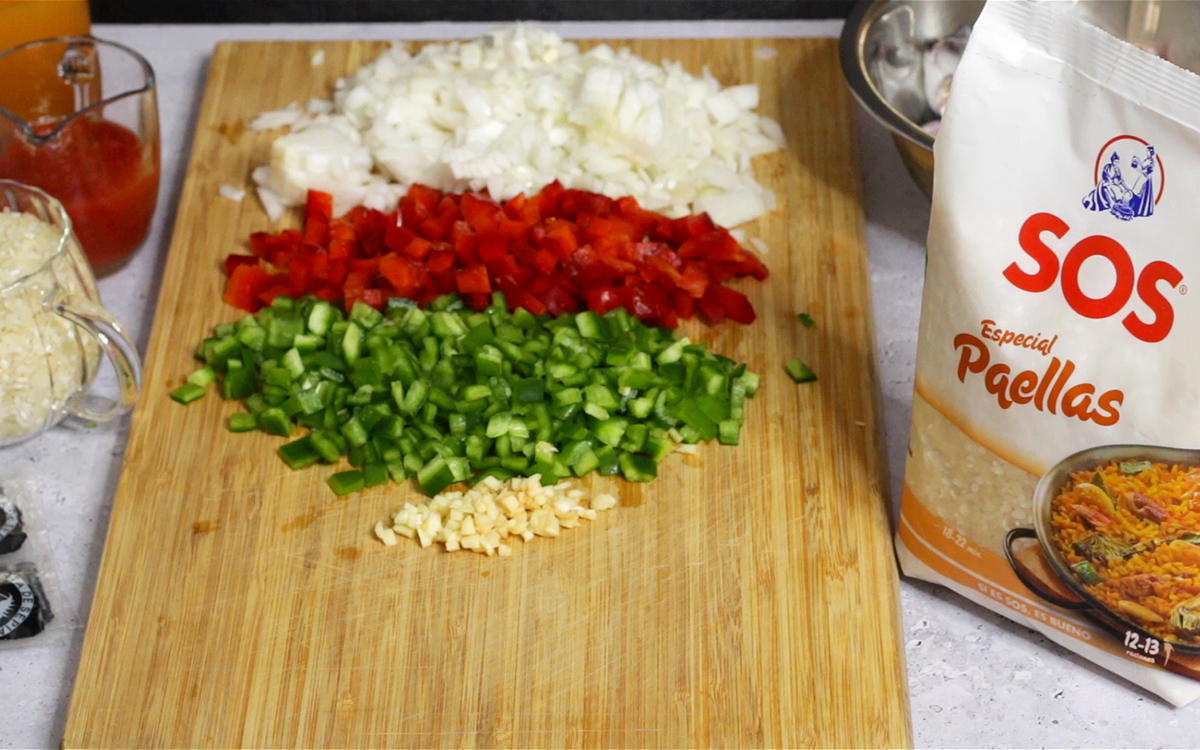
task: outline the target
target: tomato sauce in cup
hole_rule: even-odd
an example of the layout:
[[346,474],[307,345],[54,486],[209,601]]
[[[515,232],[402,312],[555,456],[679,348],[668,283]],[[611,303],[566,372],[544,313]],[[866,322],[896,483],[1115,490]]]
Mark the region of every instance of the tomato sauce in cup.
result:
[[[55,138],[39,146],[23,138],[14,138],[0,153],[0,175],[40,188],[59,200],[71,218],[77,235],[93,268],[104,268],[122,260],[143,243],[147,235],[156,204],[159,175],[159,162],[157,150],[122,125],[105,120],[85,117],[70,122]],[[51,129],[40,125],[34,131]]]
[[0,89],[0,176],[42,189],[63,204],[90,264],[99,275],[117,269],[146,239],[156,205],[160,170],[160,151],[154,76],[144,57],[124,46],[88,37],[64,37],[29,43],[0,54],[0,81],[8,69],[39,77],[28,88],[38,96],[18,98]]

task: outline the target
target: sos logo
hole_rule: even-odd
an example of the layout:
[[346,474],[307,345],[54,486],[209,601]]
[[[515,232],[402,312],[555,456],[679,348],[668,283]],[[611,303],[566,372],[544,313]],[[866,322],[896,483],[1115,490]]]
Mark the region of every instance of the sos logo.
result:
[[[1047,231],[1062,240],[1070,230],[1066,222],[1054,214],[1042,212],[1030,216],[1021,227],[1018,240],[1023,251],[1039,265],[1035,273],[1026,273],[1014,261],[1002,273],[1017,288],[1033,293],[1045,292],[1058,283],[1069,306],[1079,315],[1094,319],[1109,318],[1124,311],[1135,292],[1143,304],[1150,309],[1152,317],[1146,320],[1131,310],[1120,321],[1133,336],[1147,343],[1161,342],[1170,332],[1174,322],[1174,308],[1158,285],[1162,281],[1183,293],[1181,271],[1165,261],[1153,261],[1137,270],[1126,250],[1116,239],[1103,235],[1091,235],[1076,242],[1062,259],[1042,241],[1042,235]],[[1162,195],[1165,180],[1162,161],[1152,145],[1134,135],[1120,135],[1104,144],[1097,158],[1093,178],[1095,186],[1081,201],[1086,210],[1108,214],[1122,222],[1152,217]],[[1094,258],[1104,259],[1115,271],[1115,282],[1110,291],[1099,297],[1088,296],[1080,287],[1079,274],[1084,262]]]
[[[1108,236],[1094,235],[1083,238],[1073,245],[1062,261],[1040,238],[1047,231],[1062,240],[1071,228],[1053,213],[1036,213],[1025,221],[1019,233],[1019,243],[1023,251],[1039,265],[1035,273],[1026,273],[1014,262],[1003,271],[1005,278],[1018,288],[1031,293],[1047,292],[1057,281],[1070,308],[1083,317],[1095,319],[1109,318],[1123,311],[1136,291],[1137,297],[1153,312],[1148,321],[1132,310],[1121,319],[1122,325],[1135,337],[1147,343],[1161,342],[1170,332],[1174,322],[1174,309],[1159,287],[1159,283],[1164,281],[1172,288],[1177,288],[1184,277],[1178,269],[1166,261],[1152,261],[1139,270],[1135,268],[1129,254],[1120,243]],[[1084,263],[1093,258],[1100,258],[1109,263],[1115,272],[1115,283],[1109,292],[1100,297],[1090,297],[1080,288],[1079,273]]]

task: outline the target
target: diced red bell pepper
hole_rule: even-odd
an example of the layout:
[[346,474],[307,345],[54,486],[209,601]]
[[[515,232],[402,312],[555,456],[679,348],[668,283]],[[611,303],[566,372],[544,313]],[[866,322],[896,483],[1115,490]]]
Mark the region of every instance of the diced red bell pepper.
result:
[[435,297],[456,292],[455,274],[450,272],[437,275],[431,274],[428,298],[431,299]]
[[504,238],[511,240],[522,240],[526,239],[530,226],[523,221],[519,221],[507,219],[503,219],[496,224],[495,231]]
[[331,220],[329,224],[330,240],[339,240],[353,243],[357,241],[358,237],[357,233],[353,224],[344,218]]
[[555,278],[549,275],[535,276],[525,287],[530,294],[543,298],[544,294],[557,285]]
[[504,213],[509,219],[520,220],[522,217],[523,210],[527,202],[526,196],[522,193],[518,193],[503,204],[503,209]]
[[622,296],[625,308],[632,314],[643,320],[657,320],[663,318],[670,309],[669,302],[666,292],[656,285],[650,284],[624,288]]
[[305,220],[303,236],[303,240],[304,244],[316,247],[323,247],[328,241],[329,227],[328,223],[324,218],[318,217],[310,217]]
[[690,238],[696,238],[715,229],[715,225],[707,213],[689,215],[672,221],[671,226],[672,239],[677,243],[681,243]]
[[332,211],[333,200],[331,194],[324,192],[311,189],[307,192],[305,208],[305,214],[306,220],[314,217],[324,219],[326,223],[333,218]]
[[533,266],[535,257],[538,250],[528,243],[520,240],[511,243],[509,250],[517,262],[525,266]]
[[359,299],[363,302],[377,309],[381,309],[386,301],[384,290],[377,288],[369,288],[364,289]]
[[459,292],[465,294],[489,294],[492,290],[486,267],[481,264],[477,264],[456,272],[456,284]]
[[475,311],[482,311],[490,304],[490,295],[477,293],[464,294],[464,301],[467,307]]
[[[676,286],[685,291],[694,299],[699,299],[703,297],[709,283],[709,275],[702,264],[691,262],[684,263],[682,272],[675,281]],[[681,314],[681,317],[690,317]]]
[[744,294],[717,284],[712,284],[705,295],[698,303],[701,313],[714,324],[727,317],[736,322],[744,324],[752,323],[756,318],[756,314],[751,304]]
[[487,263],[498,261],[508,255],[508,241],[500,235],[489,230],[489,231],[480,232],[477,236],[476,250],[479,258],[482,262]]
[[303,238],[305,243],[317,246],[323,246],[328,240],[329,223],[332,218],[332,196],[328,193],[309,189],[305,206],[305,217]]
[[257,266],[259,258],[253,255],[232,254],[227,256],[224,262],[224,269],[227,276],[231,276],[235,268],[241,265],[252,265]]
[[641,214],[642,210],[636,199],[631,196],[628,196],[617,199],[616,204],[616,210],[623,216],[630,219]]
[[749,275],[758,280],[764,280],[769,277],[769,270],[758,257],[750,253],[745,253],[745,257],[739,269],[739,275]]
[[274,275],[271,279],[275,282],[270,284],[258,294],[258,299],[265,305],[270,305],[277,296],[287,296],[292,294],[289,283],[285,279],[281,280],[283,275]]
[[679,319],[691,319],[694,315],[696,300],[688,291],[682,288],[677,288],[671,292],[671,296],[672,308]]
[[341,297],[341,290],[336,287],[322,284],[309,291],[319,299],[331,302],[338,302]]
[[385,232],[384,243],[387,249],[396,252],[402,252],[407,246],[416,236],[415,234],[406,227],[393,223],[389,223]]
[[379,263],[379,273],[403,296],[409,296],[427,281],[427,274],[424,267],[406,257],[392,253],[381,256]]
[[343,306],[348,313],[353,306],[353,303],[361,298],[366,290],[370,278],[368,274],[362,272],[352,271],[346,277],[343,287]]
[[328,253],[330,260],[334,260],[343,261],[349,258],[354,248],[354,243],[350,240],[335,239],[330,241]]
[[561,200],[564,189],[559,181],[556,180],[544,187],[538,196],[539,211],[542,216],[553,216],[559,213]]
[[452,250],[446,249],[442,249],[430,253],[426,263],[429,273],[434,276],[445,274],[451,270],[456,259],[456,255]]
[[269,233],[260,231],[251,234],[249,240],[249,246],[252,254],[257,257],[265,257],[269,246],[269,242],[272,237]]
[[724,320],[726,316],[725,308],[721,303],[715,290],[721,287],[717,284],[713,284],[709,288],[704,297],[697,301],[696,305],[700,312],[702,319],[709,325],[715,326]]
[[365,240],[370,237],[384,234],[389,224],[389,216],[379,211],[360,206],[349,212],[345,218],[354,228],[357,237],[361,240]]
[[522,284],[520,269],[515,260],[511,255],[505,255],[494,261],[485,263],[493,277],[497,278],[507,276],[513,278],[518,285]]
[[242,264],[234,268],[227,281],[222,300],[234,307],[251,312],[257,311],[263,304],[258,295],[272,282],[272,276],[264,269],[259,266]]
[[533,238],[536,245],[553,251],[562,259],[568,258],[579,248],[579,242],[574,225],[567,221],[555,218],[535,229],[533,234]]
[[707,264],[708,271],[711,283],[722,283],[736,277],[742,264],[725,262],[715,262]]
[[494,204],[467,193],[462,196],[459,206],[462,216],[476,233],[482,233],[493,229],[499,220],[503,218],[502,211]]
[[622,306],[621,296],[615,288],[609,287],[598,287],[590,290],[586,293],[588,309],[602,315],[618,307]]
[[326,281],[333,285],[340,286],[343,282],[348,272],[348,268],[347,263],[343,260],[334,260],[330,259],[326,276]]
[[440,241],[448,237],[451,226],[457,217],[457,213],[451,214],[447,214],[431,216],[420,223],[416,228],[417,234],[431,241]]
[[383,232],[376,232],[363,237],[360,242],[361,253],[365,256],[370,257],[376,257],[382,254],[386,251],[385,236]]
[[300,297],[308,292],[312,274],[312,264],[307,257],[298,256],[291,259],[287,267],[288,284],[291,296]]
[[603,195],[577,190],[567,190],[563,193],[560,211],[562,216],[569,219],[575,219],[579,214],[590,215],[605,214],[609,212],[613,204],[613,200]]
[[366,274],[369,279],[379,272],[380,257],[369,257],[367,258],[354,258],[349,261],[349,267],[352,272]]
[[[621,304],[645,322],[672,326],[698,312],[707,320],[753,321],[754,311],[745,295],[719,285],[734,277],[767,278],[767,267],[703,214],[672,220],[642,208],[634,198],[611,199],[603,195],[565,188],[555,181],[531,198],[520,194],[501,205],[480,196],[446,194],[418,184],[409,189],[392,215],[357,206],[340,218],[332,218],[332,198],[314,190],[306,202],[304,231],[289,229],[276,234],[254,233],[249,240],[251,255],[231,255],[226,261],[227,297],[253,309],[280,293],[310,293],[351,306],[357,299],[381,306],[389,295],[399,294],[424,303],[443,293],[459,292],[473,309],[482,309],[492,289],[504,290],[512,305],[539,314],[572,312],[583,306],[605,312]],[[255,268],[251,277],[238,268]]]
[[611,239],[622,238],[630,240],[635,238],[636,230],[628,221],[618,217],[601,217],[597,216],[585,223],[581,223],[583,227],[582,236],[585,240]]
[[441,198],[440,192],[426,186],[418,184],[413,184],[407,193],[400,201],[400,211],[404,224],[414,228],[431,215],[435,214],[436,207]]
[[541,315],[546,313],[548,309],[545,303],[532,295],[518,288],[513,288],[505,291],[509,302],[513,307],[521,307],[527,310],[534,315]]
[[741,263],[745,257],[745,253],[732,236],[727,231],[711,231],[694,238],[699,256],[710,262],[732,262]]
[[636,272],[637,266],[634,264],[616,257],[604,256],[599,257],[599,265],[608,269],[612,276],[627,275]]
[[720,285],[709,288],[717,295],[719,302],[730,319],[742,324],[752,324],[756,318],[756,312],[746,296],[740,292]]
[[452,225],[449,236],[450,241],[461,265],[466,266],[474,264],[479,260],[476,250],[476,244],[477,238],[470,226],[465,220],[458,220]]
[[654,221],[647,233],[650,239],[659,242],[673,242],[673,221],[661,215],[655,217]]
[[422,261],[428,256],[433,247],[433,243],[423,237],[416,236],[400,251],[406,256],[417,261]]
[[311,267],[311,276],[314,281],[324,281],[328,279],[329,263],[328,253],[322,251],[318,251],[309,255]]
[[557,316],[567,313],[574,313],[578,311],[578,307],[576,303],[575,298],[568,294],[559,287],[555,286],[540,296],[546,307],[551,314]]
[[531,265],[536,268],[544,274],[549,274],[553,272],[557,266],[559,261],[558,255],[551,251],[543,248],[536,251],[532,259]]

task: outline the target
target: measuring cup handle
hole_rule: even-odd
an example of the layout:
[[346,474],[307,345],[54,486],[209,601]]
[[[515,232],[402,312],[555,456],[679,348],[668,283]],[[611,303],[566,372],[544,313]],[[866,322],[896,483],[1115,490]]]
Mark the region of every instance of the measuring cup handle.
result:
[[81,405],[79,401],[69,410],[73,415],[85,420],[99,422],[108,421],[130,410],[135,404],[142,380],[141,361],[136,348],[115,319],[98,305],[76,306],[61,292],[51,302],[51,309],[57,314],[81,327],[96,339],[114,367],[120,388],[119,400],[96,397],[90,397],[102,407],[102,411],[94,411]]

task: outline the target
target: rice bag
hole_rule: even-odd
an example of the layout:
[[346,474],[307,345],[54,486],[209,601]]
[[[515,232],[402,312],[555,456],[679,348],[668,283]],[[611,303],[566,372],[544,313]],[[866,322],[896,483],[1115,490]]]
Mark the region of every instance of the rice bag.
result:
[[1200,276],[1200,255],[1193,249],[1200,196],[1200,78],[1078,19],[1070,3],[992,2],[985,6],[966,47],[935,146],[935,177],[909,450],[897,537],[898,556],[905,574],[946,585],[1180,706],[1200,696],[1200,396],[1195,372],[1200,371],[1200,311],[1190,288]]

